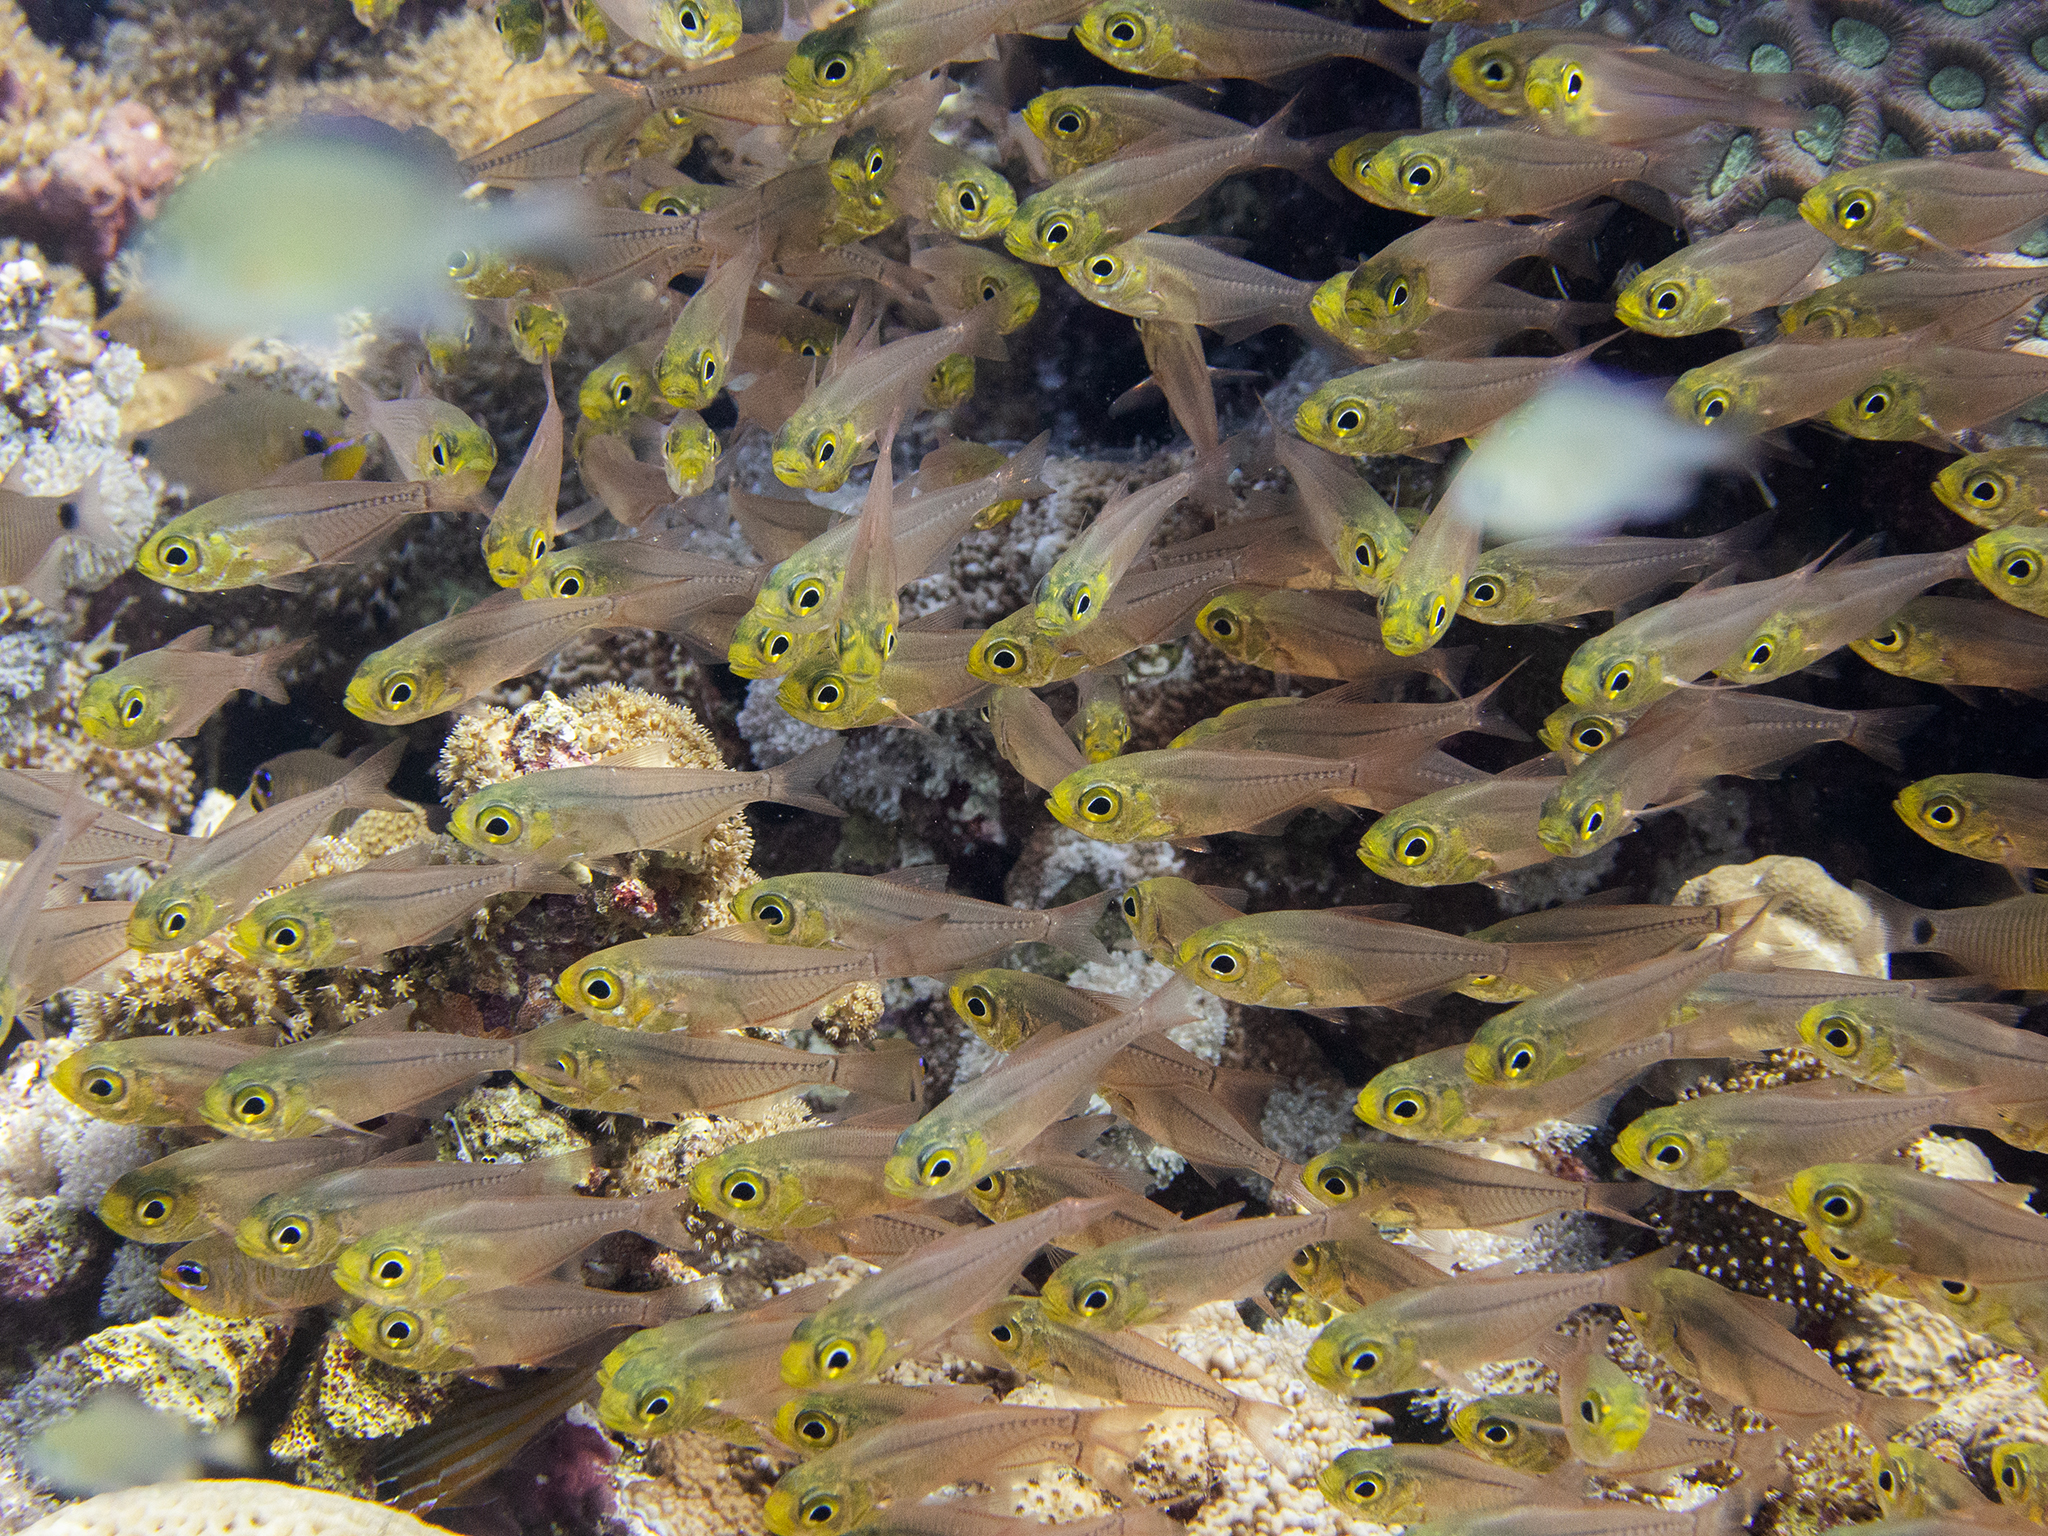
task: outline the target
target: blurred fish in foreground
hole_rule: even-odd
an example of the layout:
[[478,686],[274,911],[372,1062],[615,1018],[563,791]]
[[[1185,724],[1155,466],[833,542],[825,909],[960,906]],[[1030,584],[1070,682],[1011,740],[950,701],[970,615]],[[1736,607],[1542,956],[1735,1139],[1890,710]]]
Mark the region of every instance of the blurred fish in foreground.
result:
[[213,333],[323,337],[342,312],[373,309],[422,326],[455,330],[464,314],[448,271],[450,251],[527,245],[561,238],[570,226],[570,206],[552,197],[523,197],[504,211],[461,200],[462,180],[446,145],[423,129],[403,133],[371,118],[336,115],[304,117],[202,167],[177,186],[143,236],[142,278],[155,303],[191,329]]
[[124,1391],[104,1390],[71,1413],[46,1425],[28,1441],[23,1459],[34,1476],[68,1497],[95,1494],[145,1484],[190,1480],[207,1468],[251,1472],[261,1461],[243,1424],[235,1422],[208,1434],[181,1417],[151,1408]]

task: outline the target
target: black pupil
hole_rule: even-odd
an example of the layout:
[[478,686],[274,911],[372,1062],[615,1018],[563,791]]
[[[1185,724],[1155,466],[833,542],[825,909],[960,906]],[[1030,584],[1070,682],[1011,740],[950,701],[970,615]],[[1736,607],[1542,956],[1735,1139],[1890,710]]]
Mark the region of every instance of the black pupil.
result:
[[1228,617],[1220,617],[1215,620],[1213,627],[1219,635],[1228,636],[1233,633],[1234,627]]
[[1091,265],[1091,272],[1099,279],[1106,281],[1114,275],[1115,269],[1115,263],[1107,259],[1097,261]]
[[195,1287],[203,1285],[206,1271],[202,1265],[188,1261],[178,1265],[176,1269],[177,1276],[181,1283]]
[[1109,1298],[1106,1293],[1098,1289],[1090,1292],[1083,1300],[1083,1308],[1091,1311],[1100,1309],[1108,1305]]
[[2032,577],[2034,568],[2032,560],[2025,556],[2018,556],[2009,562],[2007,569],[2010,576],[2017,581],[2026,581]]
[[979,998],[970,998],[967,1011],[976,1019],[982,1019],[987,1017],[989,1011],[985,1002]]
[[1763,643],[1754,648],[1749,659],[1752,666],[1761,666],[1767,664],[1772,654],[1772,647],[1767,643]]
[[1062,134],[1070,135],[1080,132],[1082,121],[1079,115],[1073,112],[1064,112],[1054,122],[1055,130]]
[[931,1166],[931,1176],[935,1178],[943,1178],[952,1172],[953,1164],[950,1158],[940,1157]]
[[839,690],[835,685],[827,684],[819,688],[819,702],[828,705],[835,704],[839,698]]
[[1675,1145],[1668,1145],[1658,1151],[1657,1160],[1662,1164],[1668,1166],[1674,1165],[1680,1161],[1682,1155],[1680,1149]]
[[182,546],[173,545],[166,548],[164,554],[165,564],[174,567],[179,567],[187,563],[188,557],[186,549]]
[[1503,63],[1496,61],[1486,65],[1482,71],[1482,78],[1488,83],[1494,85],[1501,85],[1508,77],[1508,69]]
[[1321,1182],[1325,1191],[1334,1195],[1341,1195],[1345,1193],[1345,1183],[1341,1177],[1334,1175],[1326,1175]]
[[974,1188],[979,1192],[986,1194],[991,1194],[995,1191],[996,1185],[993,1176],[986,1176],[976,1182]]
[[1845,1218],[1849,1213],[1850,1208],[1848,1202],[1840,1197],[1834,1197],[1824,1202],[1822,1208],[1825,1214],[1838,1218]]
[[1725,409],[1727,403],[1718,399],[1708,401],[1704,406],[1702,413],[1708,420],[1718,419]]
[[509,833],[510,829],[509,823],[503,816],[495,816],[486,825],[486,831],[493,836],[503,836]]
[[1497,1423],[1490,1423],[1482,1429],[1482,1438],[1495,1445],[1506,1444],[1511,1437],[1511,1433],[1507,1426]]
[[1340,432],[1348,432],[1356,430],[1360,423],[1360,415],[1356,410],[1348,409],[1340,413],[1335,421],[1335,425]]
[[1088,808],[1094,815],[1108,815],[1112,809],[1111,802],[1103,797],[1096,797],[1089,802]]
[[267,1100],[259,1096],[251,1096],[243,1101],[240,1107],[240,1113],[249,1117],[261,1116],[268,1108]]
[[1404,846],[1403,852],[1407,857],[1420,859],[1428,854],[1428,844],[1426,840],[1420,837],[1410,839]]
[[296,1226],[286,1226],[277,1233],[277,1241],[282,1246],[295,1246],[303,1240],[304,1235],[301,1229]]
[[404,1266],[400,1261],[390,1260],[380,1266],[378,1273],[380,1278],[389,1281],[394,1281],[403,1277],[405,1271]]
[[991,663],[999,668],[1007,669],[1017,665],[1014,653],[1006,649],[999,649],[991,654]]
[[168,1205],[160,1199],[151,1199],[143,1204],[139,1211],[143,1218],[153,1221],[162,1220],[168,1213]]
[[1604,816],[1597,810],[1588,815],[1586,822],[1586,830],[1588,834],[1596,832],[1604,825]]
[[1412,1099],[1405,1098],[1395,1102],[1390,1106],[1392,1114],[1397,1118],[1402,1119],[1414,1118],[1420,1111],[1420,1106],[1418,1102]]
[[757,1190],[753,1184],[746,1182],[742,1182],[732,1187],[731,1196],[735,1201],[743,1203],[753,1201],[757,1196]]
[[1969,494],[1973,500],[1985,503],[1995,501],[1997,494],[1996,483],[1988,479],[1981,479],[1972,483],[1969,489]]
[[1472,590],[1473,601],[1483,604],[1494,602],[1497,595],[1495,587],[1489,582],[1482,582],[1475,585]]
[[1426,189],[1434,180],[1434,172],[1426,165],[1417,165],[1409,171],[1407,179],[1410,186],[1418,190]]
[[824,80],[828,83],[839,83],[847,77],[848,67],[845,61],[840,59],[834,59],[826,65],[822,73]]
[[782,635],[777,635],[771,642],[768,649],[771,658],[779,658],[786,653],[790,645],[789,637]]
[[1009,1325],[999,1324],[991,1330],[991,1337],[1000,1343],[1010,1342],[1013,1336]]
[[1589,751],[1596,749],[1605,743],[1605,733],[1597,728],[1588,728],[1580,733],[1579,744],[1585,749]]
[[1678,296],[1675,290],[1666,289],[1660,291],[1656,297],[1655,306],[1660,313],[1669,314],[1678,307]]
[[391,691],[391,697],[393,701],[401,704],[409,701],[412,696],[412,686],[407,683],[401,682],[394,685]]
[[105,1098],[113,1095],[118,1089],[112,1078],[100,1077],[95,1079],[88,1085],[88,1092],[97,1097]]
[[1589,1398],[1580,1403],[1580,1413],[1585,1422],[1590,1424],[1597,1421],[1597,1411],[1593,1400]]
[[1839,1027],[1829,1029],[1825,1036],[1825,1042],[1831,1047],[1839,1050],[1848,1048],[1850,1041],[1850,1037],[1847,1031]]
[[781,908],[772,902],[763,906],[757,914],[763,921],[771,925],[779,925],[786,920],[785,914]]
[[591,983],[589,990],[592,996],[600,1000],[609,998],[612,990],[609,983],[601,979],[597,979]]
[[1525,1048],[1514,1053],[1509,1059],[1508,1065],[1513,1071],[1525,1071],[1530,1067],[1533,1059],[1531,1053]]
[[1138,34],[1135,26],[1128,22],[1119,22],[1111,27],[1110,32],[1111,39],[1118,44],[1128,45],[1136,40]]
[[582,584],[580,578],[572,574],[564,577],[558,586],[558,595],[572,597],[580,595]]
[[829,1369],[842,1370],[852,1364],[850,1355],[845,1349],[836,1349],[828,1356],[826,1362]]

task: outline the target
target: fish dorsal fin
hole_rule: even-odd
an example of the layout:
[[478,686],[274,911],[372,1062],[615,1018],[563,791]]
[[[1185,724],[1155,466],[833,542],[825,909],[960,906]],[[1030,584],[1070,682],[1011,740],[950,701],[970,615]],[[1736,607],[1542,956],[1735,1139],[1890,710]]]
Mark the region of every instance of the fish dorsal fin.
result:
[[1240,888],[1203,885],[1197,888],[1203,894],[1240,912],[1244,912],[1248,904],[1249,894],[1246,890]]
[[858,1115],[839,1118],[798,1127],[800,1129],[817,1129],[825,1127],[856,1127],[882,1129],[906,1128],[920,1117],[924,1111],[920,1103],[890,1105]]
[[1223,1225],[1236,1220],[1245,1203],[1239,1202],[1184,1220],[1176,1230],[1182,1231]]
[[1408,905],[1401,903],[1386,903],[1382,904],[1347,906],[1325,909],[1326,915],[1355,919],[1383,921],[1399,921],[1411,911]]
[[1558,754],[1553,751],[1512,766],[1494,776],[1500,779],[1511,779],[1560,777],[1568,772],[1568,766]]
[[1953,1182],[1962,1184],[1976,1193],[2018,1210],[2030,1210],[2029,1198],[2034,1192],[2033,1186],[2022,1183],[1995,1181],[1959,1180]]
[[412,1001],[408,1000],[363,1019],[348,1028],[346,1033],[353,1037],[404,1033],[408,1031],[415,1006]]
[[668,747],[661,742],[636,742],[627,745],[597,760],[593,765],[611,768],[665,768],[674,766]]
[[1093,1145],[1115,1122],[1116,1116],[1096,1114],[1074,1116],[1056,1121],[1029,1144],[1023,1155],[1031,1161],[1041,1161],[1056,1157],[1077,1155],[1084,1149]]
[[361,870],[392,871],[433,867],[444,863],[433,844],[415,843],[397,849],[365,864]]
[[212,625],[203,625],[187,631],[164,644],[161,649],[168,651],[200,652],[206,650],[212,631]]
[[873,877],[904,889],[942,893],[946,892],[949,875],[949,866],[942,864],[928,864],[895,869]]

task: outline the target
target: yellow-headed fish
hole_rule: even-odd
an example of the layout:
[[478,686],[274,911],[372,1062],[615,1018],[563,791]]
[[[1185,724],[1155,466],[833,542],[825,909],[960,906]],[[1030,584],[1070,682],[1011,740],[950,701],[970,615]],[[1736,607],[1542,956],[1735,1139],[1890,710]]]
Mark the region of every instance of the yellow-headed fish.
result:
[[1380,1227],[1479,1228],[1513,1225],[1569,1209],[1623,1218],[1651,1193],[1637,1185],[1562,1180],[1512,1163],[1406,1142],[1350,1139],[1313,1158],[1304,1168],[1303,1184],[1319,1201],[1359,1211]]
[[311,641],[297,640],[248,656],[205,650],[212,626],[203,626],[186,632],[156,650],[135,656],[90,679],[77,705],[78,721],[88,737],[103,744],[133,750],[194,733],[232,693],[246,689],[281,704],[290,702],[281,676],[288,662]]
[[1551,358],[1428,359],[1386,363],[1339,377],[1313,391],[1296,410],[1295,430],[1311,444],[1351,457],[1411,453],[1459,438],[1473,436],[1585,359],[1605,341]]
[[551,549],[556,532],[556,513],[560,492],[564,446],[562,417],[555,395],[551,364],[542,364],[546,396],[544,412],[512,478],[487,524],[482,541],[486,569],[500,587],[519,587]]
[[1243,133],[1242,122],[1179,100],[1177,95],[1150,89],[1100,85],[1055,89],[1032,98],[1021,111],[1024,124],[1045,148],[1054,177],[1062,177],[1105,160],[1133,145],[1163,134],[1177,140],[1228,137]]
[[189,1241],[216,1230],[232,1229],[264,1196],[338,1168],[353,1167],[398,1151],[401,1141],[394,1135],[368,1133],[356,1136],[306,1138],[282,1142],[253,1142],[226,1137],[176,1152],[120,1176],[101,1199],[96,1214],[112,1230],[140,1242],[158,1244]]
[[237,1248],[230,1237],[215,1233],[178,1249],[160,1263],[157,1276],[164,1289],[199,1313],[236,1320],[266,1317],[327,1305],[339,1299],[339,1291],[331,1274],[323,1269],[286,1269],[252,1258]]
[[1531,59],[1524,73],[1523,92],[1528,114],[1546,127],[1611,144],[1636,145],[1654,143],[1713,123],[1788,130],[1809,129],[1817,122],[1814,113],[1797,104],[1805,83],[1793,74],[1728,69],[1701,63],[1659,48],[1560,44]]
[[1859,250],[1910,253],[2010,249],[2008,239],[2048,215],[2048,179],[2034,171],[2013,166],[2003,155],[1988,153],[1885,161],[1828,175],[1804,194],[1799,203],[1800,216],[1839,245]]
[[783,945],[859,947],[943,917],[949,946],[977,941],[985,960],[1016,944],[1043,943],[1085,960],[1107,959],[1107,952],[1093,931],[1104,910],[1100,897],[1090,897],[1048,910],[1021,909],[946,892],[947,866],[918,865],[872,877],[821,871],[780,876],[741,889],[731,897],[731,909],[742,922],[758,923],[766,940]]
[[406,478],[428,481],[445,480],[459,490],[479,489],[496,463],[496,448],[491,434],[460,409],[422,393],[388,401],[379,400],[359,381],[345,374],[336,380],[350,413],[349,427],[379,435]]
[[200,1118],[217,1130],[248,1139],[272,1139],[315,1134],[331,1128],[352,1125],[421,1101],[444,1089],[507,1066],[512,1058],[511,1042],[425,1032],[360,1035],[354,1032],[282,1046],[226,1069],[206,1091],[200,1105]]
[[788,120],[801,126],[827,125],[847,118],[871,97],[891,86],[977,49],[997,32],[1023,32],[1071,21],[1080,8],[1076,0],[944,0],[935,6],[928,0],[880,0],[802,38],[783,67],[782,83],[789,94]]
[[386,1363],[419,1372],[462,1371],[541,1363],[605,1332],[622,1327],[649,1328],[681,1313],[700,1312],[717,1293],[717,1279],[639,1292],[610,1292],[573,1284],[547,1283],[499,1288],[417,1310],[363,1303],[345,1321],[342,1334],[361,1352]]
[[96,1117],[123,1125],[185,1125],[197,1123],[199,1104],[207,1088],[224,1072],[272,1043],[275,1037],[251,1039],[252,1031],[234,1030],[187,1036],[146,1036],[84,1045],[56,1062],[47,1075],[51,1088]]
[[1946,466],[1933,482],[1934,493],[1952,512],[1981,527],[1995,529],[2012,523],[2040,521],[2048,514],[2048,450],[2031,447],[2016,447],[1969,454]]
[[466,510],[470,495],[450,491],[442,481],[361,482],[351,481],[261,487],[224,496],[173,518],[146,540],[136,554],[136,569],[150,580],[186,591],[221,591],[258,584],[292,590],[303,585],[302,573],[320,565],[366,558],[406,518],[438,510]]
[[2039,1279],[2048,1245],[2048,1222],[2024,1203],[2029,1186],[1953,1180],[1919,1172],[1902,1164],[1839,1162],[1809,1166],[1791,1181],[1786,1191],[1794,1211],[1809,1228],[1868,1263],[1899,1272],[1982,1285]]
[[1761,310],[1788,303],[1827,281],[1839,247],[1804,221],[1795,218],[1752,222],[1692,244],[1639,273],[1616,297],[1615,315],[1634,330],[1665,337],[1689,336],[1721,328]]
[[1373,135],[1337,150],[1329,167],[1348,188],[1372,203],[1420,216],[1493,219],[1549,213],[1626,183],[1648,181],[1685,196],[1695,189],[1690,172],[1675,172],[1656,153],[1574,137],[1543,135],[1505,127],[1473,127],[1405,135],[1385,144]]
[[1435,791],[1391,810],[1369,826],[1358,846],[1358,858],[1377,874],[1406,885],[1433,886],[1475,882],[1495,884],[1506,874],[1555,857],[1541,842],[1537,826],[1541,808],[1556,785],[1556,779],[1499,775]]
[[1530,1503],[1543,1496],[1542,1478],[1447,1446],[1400,1444],[1373,1448],[1355,1447],[1344,1452],[1318,1474],[1318,1486],[1335,1507],[1354,1518],[1382,1525],[1413,1525],[1454,1513]]

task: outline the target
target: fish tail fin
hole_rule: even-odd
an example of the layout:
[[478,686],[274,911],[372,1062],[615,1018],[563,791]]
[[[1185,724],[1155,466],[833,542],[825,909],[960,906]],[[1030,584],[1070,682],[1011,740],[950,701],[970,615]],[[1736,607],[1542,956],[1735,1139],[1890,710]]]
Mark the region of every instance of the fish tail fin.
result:
[[1012,456],[1003,471],[1013,483],[1035,482],[1047,459],[1051,433],[1045,430]]
[[1449,647],[1437,646],[1411,659],[1412,663],[1441,684],[1454,695],[1458,694],[1466,671],[1479,649],[1475,646]]
[[1432,34],[1426,30],[1355,29],[1352,55],[1417,85],[1423,84],[1416,65],[1432,40]]
[[844,748],[843,739],[835,738],[800,755],[768,771],[768,787],[762,798],[835,817],[846,814],[841,808],[818,792],[817,786],[834,768]]
[[1525,742],[1533,739],[1528,732],[1503,712],[1494,702],[1495,696],[1509,679],[1510,673],[1463,701],[1474,708],[1472,717],[1464,730]]
[[1662,1247],[1603,1271],[1607,1288],[1603,1300],[1629,1311],[1645,1312],[1650,1304],[1653,1285],[1658,1276],[1676,1262],[1678,1250],[1668,1247]]
[[1775,518],[1774,511],[1767,510],[1735,527],[1709,537],[1702,546],[1701,564],[1710,567],[1718,567],[1732,560],[1746,568],[1750,563],[1746,557],[1763,543]]
[[1009,353],[1000,330],[1002,312],[999,299],[989,299],[981,302],[957,317],[962,329],[957,350],[972,356],[997,361],[1007,361]]
[[1293,1459],[1279,1436],[1280,1429],[1292,1421],[1289,1412],[1279,1404],[1240,1396],[1236,1400],[1229,1422],[1249,1439],[1268,1461],[1283,1472],[1291,1470]]
[[374,393],[359,378],[342,373],[336,377],[337,389],[344,407],[351,421],[367,431],[376,431],[375,419],[377,407],[380,403]]
[[691,1205],[687,1191],[674,1190],[657,1192],[629,1198],[625,1203],[631,1206],[627,1229],[635,1232],[660,1246],[677,1251],[690,1251],[697,1247],[697,1241],[684,1222],[682,1214]]
[[343,810],[383,810],[409,813],[417,809],[412,803],[389,793],[386,786],[404,754],[406,743],[402,740],[389,744],[357,765],[339,781]]
[[1853,729],[1844,742],[1896,772],[1903,770],[1903,758],[1900,743],[1922,727],[1937,711],[1936,705],[1856,711]]
[[866,1047],[841,1051],[833,1085],[845,1088],[857,1098],[873,1099],[886,1104],[919,1103],[923,1090],[923,1058],[921,1050],[908,1040],[878,1039]]
[[649,1293],[648,1320],[650,1325],[663,1321],[696,1314],[714,1307],[724,1296],[721,1276],[710,1276]]
[[1634,1181],[1626,1183],[1598,1182],[1586,1185],[1586,1208],[1588,1212],[1630,1225],[1647,1226],[1633,1213],[1656,1197],[1662,1187],[1645,1181]]
[[302,637],[258,654],[250,659],[255,663],[245,687],[276,703],[290,703],[290,694],[281,678],[286,664],[311,643],[311,637]]
[[1600,277],[1600,266],[1593,242],[1610,219],[1617,204],[1602,201],[1555,221],[1543,252],[1546,259],[1569,273],[1590,279]]
[[1094,930],[1105,910],[1103,897],[1099,894],[1047,911],[1047,916],[1052,919],[1044,942],[1080,959],[1107,961],[1110,954]]
[[1915,933],[1927,915],[1925,911],[1864,881],[1858,880],[1852,883],[1852,890],[1870,905],[1884,932],[1886,950],[1891,953],[1922,951],[1931,948],[1931,932],[1924,941]]
[[583,892],[584,886],[572,877],[562,872],[562,866],[576,856],[576,850],[564,840],[559,839],[534,854],[514,863],[513,889],[530,894],[577,895]]
[[1852,1422],[1881,1445],[1939,1410],[1941,1404],[1935,1400],[1905,1397],[1892,1397],[1863,1391],[1859,1396],[1857,1413]]

